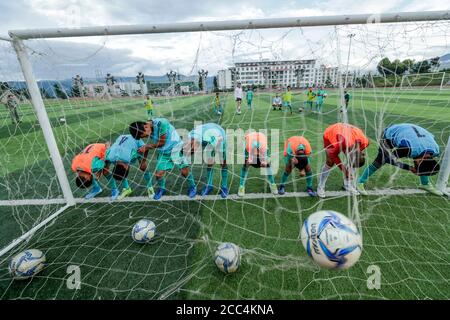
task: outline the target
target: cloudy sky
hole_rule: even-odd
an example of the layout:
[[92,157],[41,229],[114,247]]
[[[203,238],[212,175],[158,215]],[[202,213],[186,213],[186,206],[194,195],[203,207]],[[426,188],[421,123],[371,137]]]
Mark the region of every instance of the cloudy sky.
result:
[[[349,69],[371,69],[384,54],[394,58],[408,58],[421,59],[450,52],[449,23],[385,26],[344,26],[336,29],[331,27],[221,32],[209,32],[178,34],[146,35],[37,40],[26,41],[38,79],[63,79],[78,74],[88,77],[102,76],[109,72],[117,76],[134,76],[139,70],[148,75],[161,75],[172,69],[186,75],[195,74],[200,69],[207,69],[211,75],[237,61],[265,59],[317,59],[319,63],[328,65],[347,64],[347,56],[350,44],[347,34],[355,34],[350,50]],[[0,36],[7,36],[9,30],[54,27],[72,27],[106,25],[143,24],[259,18],[292,17],[362,13],[374,14],[383,12],[449,10],[449,1],[433,0],[393,0],[389,1],[371,0],[360,1],[340,0],[308,1],[303,0],[279,1],[260,0],[256,1],[236,0],[219,1],[135,0],[120,1],[116,0],[17,0],[0,2]],[[20,79],[20,71],[13,51],[7,42],[0,42],[0,80],[11,80]]]

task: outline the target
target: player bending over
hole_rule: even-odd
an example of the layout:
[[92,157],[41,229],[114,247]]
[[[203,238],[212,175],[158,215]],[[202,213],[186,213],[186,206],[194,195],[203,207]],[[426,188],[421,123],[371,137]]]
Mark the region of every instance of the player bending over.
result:
[[292,95],[291,88],[292,87],[288,86],[286,91],[283,95],[283,105],[285,108],[289,108],[290,112],[291,115],[292,113]]
[[180,137],[174,128],[166,118],[155,118],[148,122],[150,129],[150,137],[151,143],[145,145],[140,148],[140,152],[147,152],[151,149],[157,149],[157,160],[155,176],[159,188],[153,198],[158,201],[166,192],[166,177],[165,179],[166,172],[170,171],[174,168],[175,164],[181,171],[182,176],[186,178],[188,182],[188,195],[190,198],[194,198],[197,192],[193,176],[186,158],[183,154],[183,143]]
[[195,152],[198,148],[202,149],[204,158],[203,158],[207,165],[207,182],[205,187],[201,192],[201,196],[208,195],[213,189],[213,166],[215,162],[217,152],[221,166],[221,178],[222,176],[220,194],[222,198],[226,198],[228,195],[227,181],[228,175],[228,168],[226,162],[226,134],[224,129],[219,125],[212,123],[207,123],[198,126],[189,133],[188,137],[190,140],[189,146],[190,148],[189,153],[191,154]]
[[282,109],[282,100],[278,93],[277,93],[275,97],[272,100],[272,106],[273,110],[276,110],[277,107],[279,111],[280,110]]
[[134,122],[130,124],[129,129],[130,134],[119,136],[114,143],[108,150],[106,156],[107,161],[114,164],[112,175],[117,182],[121,182],[123,188],[122,192],[118,198],[120,200],[131,195],[132,191],[127,178],[131,165],[137,161],[138,161],[140,170],[144,172],[144,178],[147,184],[148,192],[150,194],[154,193],[151,180],[151,176],[149,172],[147,172],[147,152],[141,153],[138,149],[144,145],[142,138],[148,137],[150,133],[150,126],[145,122]]
[[[439,156],[439,147],[435,141],[433,135],[425,129],[419,126],[412,124],[405,123],[390,126],[385,129],[379,144],[378,154],[374,162],[367,167],[359,179],[357,186],[358,191],[363,195],[369,195],[364,187],[369,177],[385,164],[390,164],[411,172],[419,176],[420,180],[420,188],[429,192],[442,197],[443,193],[434,187],[429,180],[429,176],[436,174],[440,168],[439,164],[433,158]],[[397,161],[397,158],[412,158],[415,165],[411,166]]]
[[116,199],[119,194],[115,181],[112,177],[107,168],[109,164],[105,161],[105,157],[109,144],[97,144],[90,144],[79,154],[73,158],[71,169],[75,172],[77,176],[75,181],[78,188],[89,188],[92,184],[92,189],[86,194],[85,199],[90,199],[101,193],[102,189],[98,181],[98,180],[102,174],[107,178],[109,186],[110,186],[112,191],[111,195],[112,199]]
[[301,136],[293,136],[285,141],[284,150],[284,159],[286,166],[281,178],[281,184],[279,185],[278,192],[281,195],[285,194],[285,186],[286,182],[294,167],[298,169],[301,176],[306,176],[306,182],[307,186],[306,191],[309,195],[313,197],[317,195],[316,192],[314,192],[312,184],[312,175],[313,175],[310,163],[311,147],[309,141],[305,138]]
[[243,197],[245,194],[245,184],[248,173],[249,166],[256,168],[267,168],[267,176],[272,194],[278,194],[278,192],[272,172],[270,165],[269,153],[268,146],[267,137],[263,133],[255,132],[250,132],[245,137],[245,162],[241,170],[240,179],[240,184],[238,192],[238,196]]
[[[369,144],[369,140],[360,129],[350,124],[337,123],[328,127],[325,131],[323,137],[326,154],[326,162],[322,168],[317,189],[317,195],[323,199],[325,196],[325,185],[331,169],[336,164],[342,171],[344,175],[344,181],[343,188],[353,194],[358,194],[358,192],[353,185],[354,173],[352,168],[358,168],[363,166],[365,162],[365,150]],[[345,154],[347,158],[347,167],[342,163],[339,157],[341,152]]]

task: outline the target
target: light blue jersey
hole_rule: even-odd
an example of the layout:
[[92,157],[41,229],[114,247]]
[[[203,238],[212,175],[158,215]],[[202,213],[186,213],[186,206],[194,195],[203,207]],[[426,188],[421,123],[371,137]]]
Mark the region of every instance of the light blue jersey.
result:
[[439,155],[439,147],[436,142],[433,135],[425,129],[419,126],[412,124],[406,124],[401,124],[393,125],[385,129],[384,137],[390,140],[395,147],[399,148],[403,147],[407,147],[411,149],[410,156],[412,158],[416,158],[427,152],[432,153],[434,157]]
[[[188,134],[189,139],[194,139],[197,141],[201,142],[203,147],[204,147],[208,144],[212,145],[215,149],[217,148],[222,150],[226,150],[226,134],[224,129],[220,125],[213,123],[206,123],[198,126]],[[220,145],[216,145],[219,143],[220,141]]]
[[114,143],[108,150],[106,156],[106,161],[110,162],[115,163],[119,161],[129,164],[133,162],[139,158],[138,149],[144,145],[144,143],[141,139],[137,140],[132,137],[133,136],[129,135],[122,135],[118,137]]
[[174,147],[182,143],[181,139],[179,135],[173,126],[167,119],[163,118],[155,118],[151,121],[153,121],[153,130],[150,139],[153,143],[157,143],[162,135],[166,135],[166,140],[165,144],[161,147],[156,149],[161,153],[167,153],[171,152]]

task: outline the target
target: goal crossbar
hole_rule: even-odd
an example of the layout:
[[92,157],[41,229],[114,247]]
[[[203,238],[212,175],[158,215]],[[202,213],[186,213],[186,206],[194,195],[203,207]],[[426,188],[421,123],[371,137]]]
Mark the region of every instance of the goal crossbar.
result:
[[278,28],[325,26],[380,23],[393,23],[446,20],[450,20],[450,10],[442,11],[406,12],[371,14],[337,15],[329,16],[294,17],[282,18],[217,21],[190,22],[157,24],[126,25],[108,26],[103,26],[72,28],[50,28],[15,30],[10,30],[9,35],[13,38],[25,40],[27,39],[46,38],[80,37],[114,35],[125,35],[186,32],[213,31],[235,30],[242,29],[255,29]]

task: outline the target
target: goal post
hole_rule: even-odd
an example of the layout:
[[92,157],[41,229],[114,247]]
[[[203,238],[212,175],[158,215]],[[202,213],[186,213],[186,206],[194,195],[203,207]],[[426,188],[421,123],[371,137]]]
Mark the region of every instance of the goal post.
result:
[[51,158],[54,167],[58,178],[59,183],[68,206],[75,205],[75,202],[64,167],[63,163],[53,132],[45,106],[32,69],[28,54],[22,40],[14,39],[12,43],[17,55],[29,93],[31,97],[31,101],[34,108],[40,124]]

